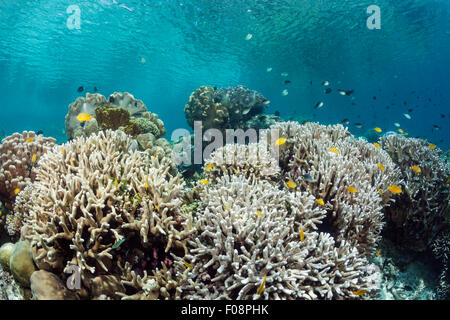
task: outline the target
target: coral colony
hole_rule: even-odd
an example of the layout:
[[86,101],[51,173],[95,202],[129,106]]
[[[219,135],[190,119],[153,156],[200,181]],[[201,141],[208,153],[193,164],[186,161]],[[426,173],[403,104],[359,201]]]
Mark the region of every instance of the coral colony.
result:
[[[115,93],[107,98],[98,93],[79,98],[70,105],[66,120],[67,143],[58,146],[55,140],[30,132],[16,133],[4,139],[0,146],[0,163],[1,227],[11,240],[0,248],[2,282],[0,298],[5,299],[128,299],[133,300],[180,299],[375,299],[380,297],[384,277],[377,261],[384,254],[380,247],[381,240],[387,239],[400,248],[417,252],[433,252],[441,268],[438,294],[442,299],[449,295],[449,188],[450,166],[440,149],[424,140],[409,138],[395,134],[385,135],[374,143],[355,137],[342,125],[289,122],[263,112],[270,102],[260,94],[245,87],[217,88],[202,86],[191,95],[185,109],[188,125],[223,138],[232,129],[232,140],[216,139],[221,145],[205,145],[203,133],[183,131],[171,144],[165,137],[164,123],[140,101],[128,93]],[[200,162],[189,162],[192,154],[200,153]],[[254,136],[244,129],[259,130]]]

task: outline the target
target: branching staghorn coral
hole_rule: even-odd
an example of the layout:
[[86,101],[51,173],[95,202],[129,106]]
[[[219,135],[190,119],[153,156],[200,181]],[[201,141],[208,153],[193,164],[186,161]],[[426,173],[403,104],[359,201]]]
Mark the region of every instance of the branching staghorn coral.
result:
[[275,180],[280,173],[280,169],[276,160],[272,155],[266,145],[262,143],[252,143],[247,145],[237,144],[227,144],[212,153],[209,159],[206,160],[204,165],[206,177],[211,180],[214,180],[223,175],[231,175],[238,174],[249,178],[258,179]]
[[334,299],[357,298],[354,292],[361,290],[371,291],[377,287],[378,272],[350,244],[343,241],[337,244],[329,234],[315,232],[326,214],[315,202],[315,198],[305,192],[287,192],[264,180],[252,180],[237,175],[219,177],[214,184],[205,185],[199,195],[204,206],[199,209],[194,220],[199,236],[189,241],[191,249],[184,259],[176,258],[175,263],[180,273],[189,270],[188,281],[182,286],[182,297],[188,299]]
[[33,170],[40,158],[56,144],[56,139],[44,137],[41,135],[37,135],[32,131],[24,131],[22,134],[16,133],[4,139],[0,145],[0,197],[4,202],[5,207],[9,210],[13,209],[14,204],[17,194],[21,191],[28,185],[34,181],[35,177]]
[[429,247],[439,232],[448,226],[450,221],[449,186],[447,182],[450,176],[450,164],[441,158],[442,151],[423,139],[409,138],[398,135],[390,135],[381,138],[380,142],[382,146],[390,155],[395,163],[400,168],[403,181],[401,185],[403,192],[397,198],[395,204],[386,209],[387,233],[398,243],[412,250],[422,251]]
[[[92,295],[93,291],[92,283],[98,283],[99,277],[106,275],[114,276],[117,281],[122,280],[126,291],[120,292],[120,296],[137,295],[142,288],[128,281],[132,271],[138,276],[154,273],[158,274],[158,270],[167,266],[167,273],[174,272],[172,255],[183,256],[187,250],[186,243],[187,239],[193,231],[191,221],[183,216],[180,208],[181,202],[179,196],[184,187],[184,183],[179,176],[172,176],[169,172],[171,166],[168,159],[159,160],[155,157],[150,160],[146,153],[130,150],[132,139],[121,132],[108,130],[86,138],[82,137],[66,144],[56,147],[42,158],[29,202],[25,207],[30,208],[28,212],[24,212],[24,225],[21,238],[30,241],[34,260],[39,269],[43,269],[57,274],[62,280],[69,267],[74,265],[80,268],[83,289]],[[118,298],[119,294],[99,291],[97,284],[94,297]],[[166,297],[164,289],[171,295],[175,295],[173,288],[165,288],[161,285],[158,297]]]
[[392,196],[387,190],[389,186],[399,182],[399,171],[391,161],[387,153],[361,139],[356,140],[342,125],[325,126],[314,123],[308,123],[303,125],[293,122],[275,124],[271,130],[279,129],[278,135],[287,139],[285,144],[280,146],[280,164],[287,179],[295,183],[297,188],[307,191],[323,202],[328,214],[323,227],[336,234],[336,241],[344,240],[357,247],[360,253],[367,255],[373,253],[384,224],[382,210],[388,203]]

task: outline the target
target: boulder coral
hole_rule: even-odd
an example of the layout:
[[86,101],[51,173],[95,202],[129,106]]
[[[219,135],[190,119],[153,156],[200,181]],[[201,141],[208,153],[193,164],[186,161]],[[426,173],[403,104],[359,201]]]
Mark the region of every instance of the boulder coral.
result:
[[48,138],[41,135],[37,135],[32,131],[24,131],[22,134],[16,133],[2,140],[0,147],[0,197],[7,209],[12,211],[17,194],[21,191],[28,185],[34,181],[35,177],[35,173],[33,169],[37,164],[40,158],[54,146],[57,141],[53,138]]
[[241,128],[248,128],[245,123],[257,115],[262,113],[264,109],[270,102],[257,92],[241,86],[217,89],[210,86],[202,86],[192,93],[184,109],[187,121],[190,127],[194,129],[194,121],[202,121],[203,129],[206,130],[212,128],[220,129],[218,130]]
[[[129,93],[121,93],[115,92],[107,98],[100,94],[93,94],[87,93],[86,97],[79,97],[76,101],[69,105],[69,111],[66,117],[66,133],[68,138],[72,139],[82,136],[88,136],[101,130],[111,129],[114,130],[121,128],[127,133],[136,136],[141,133],[145,133],[150,132],[158,138],[162,137],[165,133],[164,123],[159,119],[157,115],[148,111],[144,103],[140,100],[136,99]],[[80,122],[76,117],[81,113],[85,113],[90,114],[93,118],[85,122]]]
[[[117,292],[110,292],[109,288],[125,288],[120,293],[122,297],[145,297],[143,293],[151,282],[154,293],[150,298],[175,298],[178,292],[169,278],[174,277],[179,284],[185,279],[175,277],[172,255],[182,257],[187,251],[186,242],[194,230],[190,219],[183,215],[179,196],[185,186],[180,176],[170,174],[170,159],[150,158],[146,153],[130,149],[133,140],[121,131],[106,130],[87,137],[81,137],[68,143],[56,147],[42,158],[32,192],[25,207],[28,211],[22,213],[24,220],[20,238],[30,241],[33,258],[38,268],[53,273],[64,283],[70,274],[68,270],[74,267],[79,268],[82,287],[77,292],[80,297],[96,299],[114,299],[119,297]],[[102,286],[98,284],[106,281],[114,285]]]

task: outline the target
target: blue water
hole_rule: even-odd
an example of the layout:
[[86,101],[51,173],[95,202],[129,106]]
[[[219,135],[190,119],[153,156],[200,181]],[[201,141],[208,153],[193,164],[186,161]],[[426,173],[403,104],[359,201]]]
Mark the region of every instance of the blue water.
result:
[[[278,110],[283,118],[295,117],[323,123],[336,123],[348,117],[351,132],[361,136],[376,125],[386,130],[396,130],[395,121],[410,135],[424,137],[445,150],[449,148],[450,62],[450,1],[446,0],[360,0],[336,1],[302,0],[195,0],[161,1],[99,0],[95,1],[55,0],[38,1],[0,0],[0,131],[9,134],[15,131],[44,130],[45,135],[56,137],[60,142],[65,140],[64,120],[69,104],[95,86],[106,96],[116,91],[125,91],[144,101],[150,111],[157,113],[165,123],[169,133],[176,128],[188,128],[183,110],[191,92],[201,85],[230,86],[241,84],[259,92],[272,101],[267,113]],[[369,30],[366,25],[368,5],[377,4],[381,10],[381,30]],[[68,29],[66,8],[76,4],[81,10],[81,25],[79,30]],[[326,79],[334,90],[332,94],[325,95],[321,83]],[[356,90],[352,97],[338,95],[335,89]],[[323,108],[315,110],[314,105],[322,99],[325,103]],[[412,107],[411,121],[402,116]],[[356,121],[363,124],[362,130],[352,126]],[[85,86],[86,92],[77,92],[78,86]],[[289,89],[289,96],[280,94],[285,89]],[[248,33],[254,36],[249,40],[244,39]],[[281,72],[287,72],[289,77],[282,77]],[[288,85],[283,82],[287,79],[293,82]],[[431,130],[437,124],[441,130]]]

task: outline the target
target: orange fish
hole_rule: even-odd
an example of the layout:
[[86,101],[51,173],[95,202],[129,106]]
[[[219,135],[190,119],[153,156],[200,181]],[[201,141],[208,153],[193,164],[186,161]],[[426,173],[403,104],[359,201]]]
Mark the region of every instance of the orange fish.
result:
[[414,172],[419,173],[421,173],[421,171],[420,167],[414,165],[412,166],[411,167],[411,168]]
[[377,143],[376,142],[372,144],[378,149],[379,149],[382,147]]
[[258,288],[257,290],[257,294],[259,295],[264,291],[266,279],[266,275],[265,274],[263,280],[261,284]]
[[338,149],[334,147],[332,147],[331,146],[330,151],[336,154],[339,154],[340,153]]
[[188,261],[183,260],[184,263],[187,268],[192,269],[194,268],[187,262]]
[[431,150],[433,150],[437,147],[436,146],[435,144],[431,144],[427,147]]
[[290,188],[296,188],[297,184],[294,182],[290,180],[286,182],[286,185]]
[[21,190],[18,188],[17,188],[14,190],[14,194],[17,195]]
[[275,141],[275,145],[280,146],[284,144],[287,140],[288,139],[283,137],[281,138],[280,138]]
[[393,193],[398,194],[402,193],[402,189],[398,186],[396,185],[392,185],[387,189]]
[[382,171],[386,170],[385,169],[385,168],[382,164],[378,163],[380,164],[377,164],[378,168]]
[[323,206],[324,204],[324,200],[322,199],[316,199],[316,201],[318,204]]
[[36,162],[37,158],[37,154],[33,154],[31,161],[32,163]]
[[379,256],[381,252],[381,249],[379,249],[376,255]]
[[86,113],[81,113],[77,116],[77,120],[81,122],[85,122],[91,120],[92,118],[92,116],[90,114]]
[[300,239],[303,243],[304,240],[304,233],[302,229],[299,229]]
[[361,296],[365,294],[366,293],[368,292],[365,290],[357,290],[359,291],[355,291],[352,293],[358,296]]
[[24,142],[29,143],[30,143],[34,141],[35,140],[34,137],[31,137],[29,138]]
[[347,190],[352,193],[356,193],[359,191],[357,189],[351,186],[347,187]]
[[379,133],[383,132],[382,131],[382,129],[378,127],[375,127],[374,130]]

